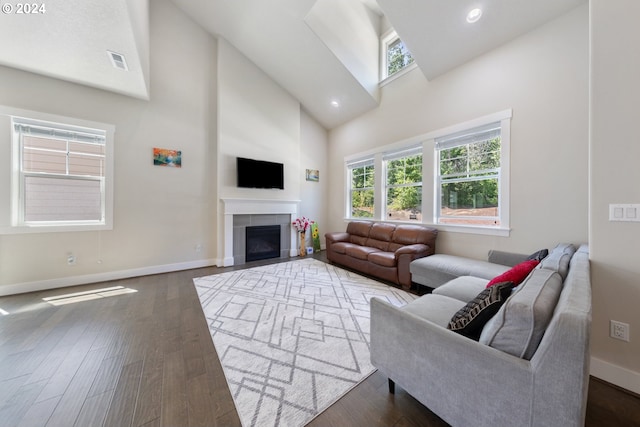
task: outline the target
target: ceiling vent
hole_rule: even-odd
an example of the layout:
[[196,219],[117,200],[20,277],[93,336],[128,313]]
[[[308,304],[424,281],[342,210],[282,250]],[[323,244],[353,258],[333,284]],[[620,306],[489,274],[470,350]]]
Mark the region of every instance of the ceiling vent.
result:
[[118,69],[126,71],[128,71],[128,69],[124,55],[116,53],[111,51],[107,51],[109,57],[113,66]]

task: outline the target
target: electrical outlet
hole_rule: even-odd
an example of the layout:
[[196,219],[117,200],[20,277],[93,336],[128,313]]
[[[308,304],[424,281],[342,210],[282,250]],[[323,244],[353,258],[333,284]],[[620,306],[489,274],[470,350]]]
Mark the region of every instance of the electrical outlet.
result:
[[610,337],[628,342],[629,342],[629,324],[613,320],[610,320]]

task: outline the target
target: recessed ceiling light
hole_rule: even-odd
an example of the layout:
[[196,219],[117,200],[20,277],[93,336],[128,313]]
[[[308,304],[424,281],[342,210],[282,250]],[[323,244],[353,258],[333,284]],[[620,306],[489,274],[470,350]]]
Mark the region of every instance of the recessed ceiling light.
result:
[[467,22],[471,23],[475,23],[476,22],[481,18],[482,14],[482,10],[478,8],[474,8],[476,9],[473,9],[468,13],[466,18]]
[[340,105],[339,101],[335,100],[332,100],[330,104],[334,107],[336,108],[340,106]]

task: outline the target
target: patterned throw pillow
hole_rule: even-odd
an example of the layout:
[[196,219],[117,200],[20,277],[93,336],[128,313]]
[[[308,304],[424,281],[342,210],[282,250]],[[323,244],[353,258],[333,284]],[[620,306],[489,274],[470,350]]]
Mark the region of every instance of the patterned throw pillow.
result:
[[509,270],[491,279],[487,285],[487,287],[493,286],[494,284],[499,283],[506,281],[510,281],[514,283],[514,287],[515,286],[519,285],[540,262],[536,260],[528,260],[520,263],[514,266]]
[[468,303],[455,314],[447,326],[447,328],[477,341],[485,324],[499,309],[509,296],[514,285],[512,281],[498,283],[485,289],[476,296],[473,300]]
[[542,249],[532,254],[527,257],[527,260],[534,260],[541,261],[548,256],[549,252],[548,249]]

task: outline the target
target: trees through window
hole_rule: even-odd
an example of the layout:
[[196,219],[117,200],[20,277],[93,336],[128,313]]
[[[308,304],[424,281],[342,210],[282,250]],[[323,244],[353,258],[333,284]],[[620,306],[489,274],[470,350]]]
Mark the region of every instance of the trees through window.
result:
[[509,158],[511,110],[506,110],[445,129],[414,137],[401,144],[397,143],[346,161],[348,176],[347,217],[379,220],[402,221],[441,225],[451,230],[509,235]]
[[350,203],[349,210],[351,217],[356,218],[372,218],[374,215],[374,204],[375,198],[374,194],[375,174],[374,159],[367,159],[367,160],[356,162],[348,165]]
[[392,220],[409,220],[422,221],[422,147],[418,147],[393,153],[385,156],[386,184],[386,213],[385,218]]
[[450,224],[483,225],[500,226],[500,164],[501,142],[499,124],[496,124],[497,128],[468,135],[462,138],[454,138],[437,143],[438,159],[438,174],[437,178],[440,203],[437,215],[439,223]]
[[396,32],[392,30],[381,38],[381,44],[382,48],[381,55],[381,80],[383,80],[394,75],[414,63],[414,58],[404,43],[399,37]]

